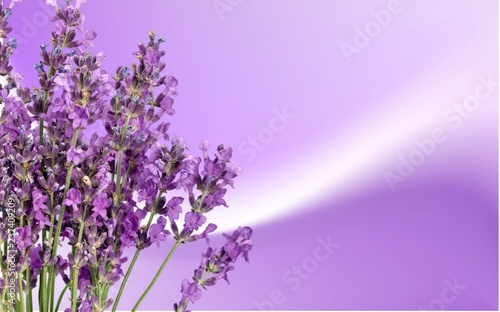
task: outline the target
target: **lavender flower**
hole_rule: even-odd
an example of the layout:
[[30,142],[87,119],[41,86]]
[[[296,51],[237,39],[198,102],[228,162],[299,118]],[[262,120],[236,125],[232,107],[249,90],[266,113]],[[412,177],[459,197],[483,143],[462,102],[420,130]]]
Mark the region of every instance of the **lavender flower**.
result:
[[[13,222],[3,213],[0,229],[0,246],[4,250],[10,233],[5,225],[12,224],[16,233],[14,242],[16,269],[18,274],[17,297],[25,299],[15,302],[9,307],[16,311],[33,311],[33,290],[38,285],[38,304],[43,312],[55,311],[56,281],[64,283],[69,292],[69,302],[63,302],[65,311],[102,311],[114,304],[111,311],[116,311],[123,289],[141,251],[151,246],[172,243],[173,248],[163,263],[168,261],[178,246],[202,239],[207,241],[218,226],[208,222],[207,213],[220,206],[228,207],[224,196],[241,170],[230,165],[232,150],[221,145],[210,156],[210,144],[204,140],[200,146],[202,157],[190,154],[186,142],[178,135],[170,136],[168,118],[175,114],[174,103],[178,85],[176,78],[166,73],[165,54],[161,47],[164,41],[151,32],[146,43],[140,43],[134,55],[136,62],[130,67],[121,66],[111,75],[103,67],[106,58],[103,53],[93,54],[89,49],[98,34],[83,28],[84,16],[80,10],[83,0],[46,0],[54,10],[54,25],[49,44],[40,44],[40,60],[33,65],[39,84],[36,88],[23,87],[23,74],[14,73],[10,59],[18,45],[7,23],[18,0],[13,0],[7,7],[0,1],[0,67],[0,74],[6,82],[0,89],[0,205],[15,205]],[[226,279],[236,260],[242,257],[247,260],[252,245],[249,228],[240,228],[230,236],[226,236],[227,242],[218,252],[209,248],[203,256],[202,265],[195,272],[193,281],[183,280],[181,290],[182,300],[174,309],[184,311],[189,303],[199,300],[205,287],[213,286],[218,279]],[[108,298],[110,288],[121,280],[122,286],[116,298]],[[97,122],[104,126],[106,133],[90,133],[90,126]],[[154,284],[155,278],[136,304],[135,311]],[[136,249],[131,262],[124,255],[128,248]],[[59,245],[72,246],[68,255],[60,253]],[[0,289],[5,289],[6,279],[1,275]],[[155,277],[162,273],[163,264]]]
[[202,294],[201,288],[200,290],[197,282],[190,282],[186,279],[184,279],[182,283],[181,294],[182,292],[183,298],[184,300],[188,299],[193,303],[201,298]]
[[218,253],[216,249],[208,247],[206,252],[202,254],[201,265],[194,271],[193,278],[194,283],[187,280],[183,280],[181,291],[182,296],[179,303],[174,304],[174,312],[187,311],[188,304],[199,300],[202,294],[200,287],[205,289],[216,284],[218,280],[223,279],[229,283],[227,274],[234,269],[234,264],[238,259],[242,257],[248,262],[248,253],[252,248],[253,244],[251,240],[252,230],[248,227],[240,227],[230,235],[223,234],[227,241]]
[[63,203],[64,205],[71,206],[74,210],[78,210],[78,205],[82,202],[81,193],[76,189],[73,188],[68,191],[65,201]]
[[161,242],[162,242],[166,241],[167,237],[169,234],[169,232],[165,230],[166,220],[165,218],[161,217],[157,220],[157,223],[152,225],[149,232],[150,238],[151,243],[156,243],[159,247]]
[[73,165],[79,165],[85,158],[85,152],[79,147],[70,147],[70,148],[67,153],[67,161]]
[[107,216],[107,210],[111,205],[111,201],[107,198],[102,197],[94,199],[92,203],[93,207],[92,211],[94,212],[94,217],[100,216],[102,218],[106,218]]
[[24,226],[26,227],[18,228],[17,230],[17,234],[16,238],[17,246],[20,250],[23,250],[33,245],[33,235],[32,230],[30,226]]

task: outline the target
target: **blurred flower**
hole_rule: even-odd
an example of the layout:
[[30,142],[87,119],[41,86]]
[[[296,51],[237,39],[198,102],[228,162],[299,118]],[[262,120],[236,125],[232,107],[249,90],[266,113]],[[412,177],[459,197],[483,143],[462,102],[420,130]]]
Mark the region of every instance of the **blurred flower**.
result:
[[186,279],[185,278],[182,282],[182,286],[181,291],[183,298],[187,298],[188,299],[193,303],[200,299],[202,294],[202,290],[198,288],[198,284],[195,282],[190,282]]

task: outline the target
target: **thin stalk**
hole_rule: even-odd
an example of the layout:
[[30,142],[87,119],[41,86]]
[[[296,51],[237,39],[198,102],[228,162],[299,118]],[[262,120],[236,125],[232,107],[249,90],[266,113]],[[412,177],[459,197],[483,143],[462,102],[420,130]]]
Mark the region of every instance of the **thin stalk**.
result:
[[[114,204],[117,208],[121,205],[121,201],[122,181],[122,173],[123,149],[122,145],[126,134],[127,129],[131,120],[131,116],[127,115],[121,134],[120,138],[118,155],[118,159],[116,160],[114,173],[113,171],[112,176],[113,182],[115,178],[115,174],[116,172],[115,191],[114,196],[115,196],[114,200]],[[109,285],[105,285],[104,290],[104,298],[106,298],[109,290]],[[114,246],[114,251],[116,251],[118,244],[118,240],[116,240]],[[108,268],[106,265],[106,272]]]
[[[43,266],[40,278],[39,294],[39,298],[40,312],[48,312],[47,309],[48,309],[47,302],[48,304],[47,291],[48,291],[46,282],[47,274],[47,267]],[[40,289],[45,288],[43,291]]]
[[65,293],[69,287],[69,285],[71,284],[67,283],[63,290],[61,292],[56,305],[55,308],[54,312],[58,312],[59,310],[60,305],[63,297]]
[[53,270],[53,266],[49,268],[47,285],[47,295],[49,307],[48,308],[48,312],[56,311],[58,310],[53,310],[54,305],[55,287],[55,279]]
[[[46,312],[46,306],[44,303],[45,294],[47,290],[46,283],[46,276],[47,272],[44,267],[41,272],[40,279],[40,285],[38,293],[39,302],[40,306],[40,312]],[[43,134],[44,132],[44,119],[40,117],[39,124],[39,135],[40,145],[43,146],[44,144]],[[47,231],[45,227],[42,230],[42,253],[45,253],[46,247],[44,243],[46,239]],[[46,178],[45,165],[46,160],[44,155],[41,161],[41,171]],[[47,94],[45,91],[44,100],[44,105],[45,105]]]
[[[4,264],[3,257],[3,253],[1,247],[0,248],[0,270],[3,274],[4,272],[4,265],[5,267],[5,273],[7,269],[7,268]],[[7,276],[6,274],[3,276]]]
[[116,180],[115,184],[116,186],[115,192],[116,196],[116,201],[115,205],[118,206],[120,205],[121,201],[121,175],[123,156],[123,150],[120,149],[119,154],[118,152],[117,167]]
[[130,174],[131,168],[131,166],[128,166],[127,170],[124,176],[122,181],[124,181],[121,183],[125,183],[127,181]]
[[30,283],[31,279],[31,270],[29,266],[27,267],[26,282],[26,304],[27,312],[32,312],[33,310],[33,300],[32,291]]
[[133,308],[131,312],[135,312],[138,308],[142,302],[151,290],[156,282],[163,271],[166,265],[169,261],[172,256],[179,245],[179,241],[176,241],[165,259],[156,274],[151,282],[147,288],[141,296],[138,301]]
[[[117,308],[122,294],[124,290],[126,284],[135,265],[140,253],[143,249],[137,249],[122,282],[120,286],[120,288],[115,300],[112,310],[112,312],[115,312]],[[162,195],[164,193],[160,191],[154,203],[153,208],[146,227],[146,233],[147,233],[152,223],[154,216],[156,213],[157,207]]]
[[[57,255],[57,249],[61,232],[62,227],[62,223],[66,206],[67,205],[62,205],[60,213],[57,227],[52,247],[53,247],[53,250],[52,257],[56,257]],[[69,189],[70,185],[72,172],[73,170],[73,165],[68,168],[67,176],[66,174],[65,188],[63,194],[62,203],[66,199],[67,193]],[[75,147],[78,136],[78,129],[76,129],[73,136],[72,142],[72,146]]]
[[130,265],[122,282],[120,286],[120,288],[114,303],[112,310],[112,312],[115,312],[118,306],[118,304],[127,281],[133,268],[134,267],[139,255],[141,251],[140,249],[137,249],[132,260]]
[[71,277],[72,275],[71,284],[71,307],[73,312],[77,312],[76,306],[77,304],[77,296],[78,284],[78,280],[79,268],[73,267]]
[[[53,239],[52,248],[52,257],[57,257],[57,250],[62,229],[62,223],[64,215],[66,209],[66,205],[62,205],[59,215],[59,217],[55,235]],[[48,289],[50,290],[49,296],[50,300],[50,310],[52,311],[54,301],[55,289],[55,284],[54,267],[51,267],[49,271],[49,285]],[[62,203],[65,200],[70,186],[72,172],[73,170],[73,166],[70,166],[66,175],[65,188],[63,194]],[[77,141],[79,129],[76,129],[73,135],[72,142],[72,146],[75,147]]]
[[[33,299],[31,283],[31,267],[28,265],[26,269],[26,291],[26,307],[28,312],[32,312],[33,310]],[[31,222],[32,221],[28,220],[28,226],[31,226]],[[29,259],[28,256],[27,259]]]
[[[54,205],[54,193],[52,192],[50,192],[50,205],[51,219],[51,223],[54,224],[55,222],[55,214],[53,213]],[[49,233],[49,237],[51,238],[53,234],[53,227],[50,227]]]
[[[47,308],[45,301],[45,297],[47,289],[46,284],[46,278],[47,270],[46,266],[43,266],[41,271],[40,274],[40,284],[39,288],[38,295],[39,306],[40,312],[46,312],[46,308]],[[45,242],[46,237],[46,233],[44,229],[44,231],[42,234],[42,245],[45,246],[44,242]]]
[[[46,288],[45,295],[47,312],[52,312],[53,310],[52,309],[54,305],[54,297],[52,293],[53,292],[52,290],[53,286],[51,276],[53,275],[53,271],[54,267],[52,265],[47,271],[48,277],[46,283]],[[55,224],[55,214],[53,213],[54,205],[54,194],[52,191],[50,194],[50,202],[51,220],[51,224]],[[50,227],[49,233],[49,237],[52,238],[53,236],[53,228],[55,227]],[[52,159],[53,166],[54,166],[54,159]],[[40,284],[43,285],[45,284]]]
[[17,276],[19,276],[18,283],[20,285],[18,285],[20,300],[19,298],[20,307],[20,311],[25,311],[25,307],[23,291],[23,276],[22,272]]
[[[21,271],[18,275],[18,283],[20,308],[20,310],[24,312],[25,310],[25,306],[23,290],[23,272],[21,267]],[[23,216],[21,213],[19,224],[21,228],[24,226],[24,221]],[[24,201],[21,200],[21,211],[24,212]],[[27,171],[23,170],[23,181],[24,181],[26,172]],[[24,186],[24,182],[23,183]]]
[[[91,282],[95,290],[96,289],[97,289],[97,293],[93,293],[98,296],[98,301],[102,307],[103,303],[101,298],[102,296],[101,291],[101,287],[98,280],[98,269],[91,266],[90,268]],[[96,251],[95,248],[93,254],[95,262],[97,263],[98,259],[97,258]]]
[[[79,275],[79,268],[73,266],[72,269],[71,279],[72,281],[71,291],[72,311],[77,312],[76,308],[77,300],[78,281]],[[81,220],[80,221],[80,225],[78,237],[76,245],[77,246],[81,244],[85,222],[87,207],[85,206],[83,215]],[[72,254],[75,255],[75,253]]]
[[118,206],[118,204],[120,201],[122,185],[121,177],[123,153],[123,149],[121,145],[122,145],[126,132],[130,122],[131,117],[129,114],[126,118],[125,123],[122,130],[120,141],[118,158],[116,166],[117,166],[116,175],[116,188],[115,192],[117,196],[117,201],[116,205]]

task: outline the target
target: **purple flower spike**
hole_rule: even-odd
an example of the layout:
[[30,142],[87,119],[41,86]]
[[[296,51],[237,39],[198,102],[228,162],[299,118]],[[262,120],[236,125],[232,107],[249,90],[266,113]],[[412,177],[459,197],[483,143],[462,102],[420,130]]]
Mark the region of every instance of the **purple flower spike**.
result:
[[[4,77],[0,86],[0,205],[4,213],[0,215],[0,241],[8,243],[8,258],[13,257],[26,294],[35,287],[42,288],[53,297],[41,296],[33,304],[42,308],[61,294],[48,291],[61,283],[67,284],[68,294],[61,303],[60,311],[108,311],[114,299],[113,311],[117,310],[122,288],[116,296],[109,289],[122,280],[124,286],[141,250],[154,245],[160,246],[171,236],[176,246],[202,239],[210,243],[209,237],[217,228],[216,224],[207,222],[207,213],[220,206],[227,207],[226,192],[242,170],[231,166],[232,149],[219,144],[214,151],[208,141],[203,141],[193,155],[181,135],[170,135],[170,119],[175,113],[174,100],[178,92],[178,80],[166,72],[165,51],[160,48],[164,41],[151,32],[147,42],[139,44],[132,66],[121,66],[111,73],[104,68],[105,55],[90,50],[97,35],[94,31],[82,28],[85,18],[80,9],[85,0],[45,0],[55,10],[51,20],[55,23],[49,39],[39,45],[39,58],[33,66],[38,86],[30,88],[23,85],[23,74],[15,73],[11,58],[18,45],[9,22],[13,7],[22,0],[10,0],[8,5],[0,2],[0,76]],[[226,243],[217,249],[210,248],[203,254],[201,265],[195,270],[192,280],[183,279],[181,288],[182,300],[174,306],[175,311],[188,312],[188,304],[200,300],[204,288],[213,286],[221,279],[228,280],[228,275],[239,258],[247,259],[252,246],[251,228],[240,228],[231,235],[226,235]],[[136,251],[130,267],[126,265],[129,247]],[[95,125],[103,127],[105,131],[91,132]],[[8,282],[0,276],[0,291]],[[15,293],[14,298],[26,295]]]

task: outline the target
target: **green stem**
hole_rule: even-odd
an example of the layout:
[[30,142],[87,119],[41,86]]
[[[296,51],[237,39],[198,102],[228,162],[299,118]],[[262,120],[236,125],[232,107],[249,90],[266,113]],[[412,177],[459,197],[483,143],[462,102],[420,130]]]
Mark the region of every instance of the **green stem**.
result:
[[47,268],[46,266],[43,266],[40,277],[39,296],[39,304],[40,312],[48,312],[47,309],[48,309],[47,302],[47,291],[48,291],[46,282]]
[[[31,283],[31,268],[29,264],[29,256],[28,258],[29,253],[27,250],[26,253],[28,265],[26,269],[26,287],[25,291],[26,293],[26,307],[28,312],[32,312],[33,310],[33,299]],[[28,226],[31,226],[31,220],[28,220]]]
[[151,282],[147,288],[141,296],[138,301],[133,308],[131,312],[135,312],[138,308],[142,302],[151,290],[161,274],[167,264],[172,256],[179,245],[179,241],[176,241],[165,259],[156,274]]
[[[98,301],[101,306],[103,306],[103,303],[101,298],[102,296],[101,291],[101,287],[98,280],[98,268],[90,266],[89,270],[90,270],[91,279],[91,283],[94,288],[94,294],[98,297]],[[98,263],[97,254],[96,256],[96,251],[95,248],[93,254],[95,262]]]
[[[50,192],[50,205],[51,219],[51,223],[54,224],[55,222],[55,214],[53,213],[54,205],[54,193],[52,192]],[[50,227],[49,233],[49,237],[52,238],[53,234],[53,228],[55,227]]]
[[[62,229],[62,223],[66,207],[65,205],[62,205],[59,215],[59,217],[55,235],[53,240],[52,247],[52,257],[57,257],[57,249],[59,244],[59,240]],[[54,269],[52,266],[49,272],[49,286],[50,292],[49,296],[51,299],[51,307],[53,307],[53,298],[55,294],[55,280]],[[66,178],[65,190],[64,190],[62,203],[65,199],[70,185],[71,177],[73,169],[72,165],[68,170]]]
[[21,273],[19,273],[19,277],[18,282],[19,286],[18,289],[19,287],[20,305],[20,311],[25,311],[24,307],[25,307],[24,301],[23,288],[23,274]]
[[118,158],[116,166],[117,166],[116,175],[116,188],[115,192],[117,196],[117,200],[116,205],[118,206],[121,201],[120,196],[121,198],[121,194],[122,184],[121,177],[123,153],[123,149],[121,145],[122,145],[126,132],[130,122],[131,117],[129,114],[126,118],[125,123],[122,130],[119,147],[119,151]]
[[[66,209],[66,205],[62,205],[60,210],[58,222],[55,235],[52,241],[52,257],[56,257],[61,233],[62,229],[62,225],[64,214]],[[54,306],[55,284],[54,268],[52,266],[49,271],[49,286],[48,286],[50,302],[50,309],[52,312],[52,307]],[[66,175],[65,188],[63,193],[63,197],[61,203],[65,201],[70,185],[72,172],[73,170],[73,166],[70,166]],[[76,129],[73,135],[72,142],[72,146],[75,147],[77,142],[79,129]],[[51,197],[52,201],[54,199]]]
[[[77,300],[78,281],[79,275],[79,268],[75,267],[75,265],[73,265],[72,269],[72,273],[71,277],[72,281],[71,292],[72,310],[73,312],[77,312],[76,308]],[[83,216],[82,214],[82,219],[80,220],[80,224],[78,237],[76,245],[76,249],[80,248],[79,245],[81,244],[85,222],[87,208],[85,205]],[[73,254],[74,255],[76,254],[76,250]]]
[[47,294],[49,307],[48,308],[48,312],[52,312],[53,311],[54,303],[54,295],[55,289],[54,291],[55,283],[54,268],[53,266],[49,268],[47,286]]
[[28,312],[32,312],[33,310],[33,300],[32,291],[30,283],[31,279],[31,270],[29,266],[28,266],[27,270],[26,279],[26,292],[27,290],[26,297],[26,307]]
[[[41,271],[40,274],[40,285],[38,293],[38,299],[40,307],[39,306],[40,312],[46,312],[46,305],[44,300],[47,289],[46,284],[46,278],[47,270],[45,266],[43,266]],[[44,229],[42,233],[42,242],[43,250],[45,250],[45,245],[44,243],[46,239],[46,230]]]
[[131,168],[133,168],[129,165],[126,172],[124,176],[123,177],[122,187],[126,181],[127,181],[130,174]]
[[[46,283],[46,277],[47,271],[45,265],[42,269],[40,277],[40,285],[38,293],[38,298],[40,307],[40,312],[47,312],[46,297],[47,288]],[[40,145],[43,146],[44,144],[44,140],[43,136],[44,130],[44,118],[40,118],[39,123],[39,135]],[[42,231],[42,254],[44,254],[46,250],[45,239],[46,241],[47,231],[45,226]],[[41,169],[43,174],[45,178],[47,177],[45,169],[45,165],[46,159],[44,155],[41,161]],[[45,91],[43,105],[45,107],[47,99],[48,92]],[[52,238],[52,226],[49,232]],[[53,219],[55,215],[51,214],[51,219]],[[52,207],[50,211],[52,212]]]
[[[21,271],[18,275],[19,300],[20,306],[20,311],[25,311],[24,295],[23,286],[23,281],[24,277],[23,276],[23,271],[21,267]],[[25,201],[21,200],[21,209],[22,213],[20,217],[19,226],[22,228],[24,225],[23,212],[24,214],[24,202]],[[25,180],[25,176],[26,172],[27,171],[23,170],[23,181]],[[23,184],[24,186],[24,181]]]
[[[61,232],[62,228],[62,223],[64,215],[64,213],[66,209],[66,205],[62,205],[61,210],[59,214],[59,218],[57,227],[55,235],[52,246],[53,248],[52,257],[56,257],[57,255],[57,249]],[[66,198],[70,185],[72,172],[73,170],[73,165],[68,168],[67,176],[66,174],[65,188],[63,194],[62,202],[64,202]],[[72,142],[72,146],[75,147],[78,136],[78,129],[76,129],[73,136]]]
[[[53,276],[54,268],[55,267],[51,266],[46,273],[48,276],[46,283],[46,290],[44,291],[45,295],[46,305],[45,307],[47,312],[52,312],[52,309],[54,305],[54,298],[52,289],[53,287],[52,280],[51,276]],[[55,225],[55,214],[53,213],[54,205],[54,194],[52,191],[50,194],[50,203],[51,219],[51,223]],[[50,227],[49,234],[50,240],[51,238],[52,240],[54,227]],[[54,164],[54,159],[52,161]],[[53,163],[52,168],[54,165]]]
[[[7,306],[6,295],[7,287],[5,287],[2,293],[1,299],[2,299],[1,301],[3,305],[5,303],[4,307],[5,306]],[[9,306],[12,308],[12,305]]]
[[69,287],[69,285],[71,284],[67,283],[63,290],[61,292],[56,305],[54,312],[60,311],[59,310],[59,308],[63,297],[65,293]]
[[[113,181],[116,173],[115,190],[114,196],[115,196],[114,200],[114,204],[116,207],[120,207],[122,200],[121,201],[122,181],[122,170],[123,152],[123,148],[122,146],[126,133],[128,127],[131,119],[131,115],[127,115],[121,134],[119,145],[118,158],[116,161],[114,173],[113,171],[112,176]],[[104,301],[107,297],[109,289],[109,285],[104,285]],[[119,240],[116,240],[114,246],[114,251],[116,251],[118,246]],[[106,271],[108,270],[108,266],[106,266]]]
[[[115,300],[112,310],[112,312],[115,312],[117,308],[122,294],[124,290],[126,284],[135,265],[139,255],[142,250],[138,248],[136,251],[129,267],[120,286],[120,288]],[[146,227],[146,233],[148,232],[153,220],[154,216],[156,213],[157,207],[162,195],[164,193],[160,191],[154,203],[153,208]]]
[[76,306],[77,304],[77,296],[78,284],[78,280],[79,268],[75,267],[72,267],[71,292],[71,307],[73,312],[77,312]]
[[121,202],[121,198],[120,200],[121,194],[121,175],[123,156],[123,152],[120,148],[120,150],[118,154],[117,166],[116,181],[115,183],[116,187],[115,191],[116,197],[116,201],[115,205],[118,206]]
[[122,282],[120,286],[120,288],[114,303],[112,310],[112,312],[115,312],[118,306],[119,301],[121,297],[121,296],[129,277],[141,251],[141,249],[137,249],[132,260],[130,265]]

